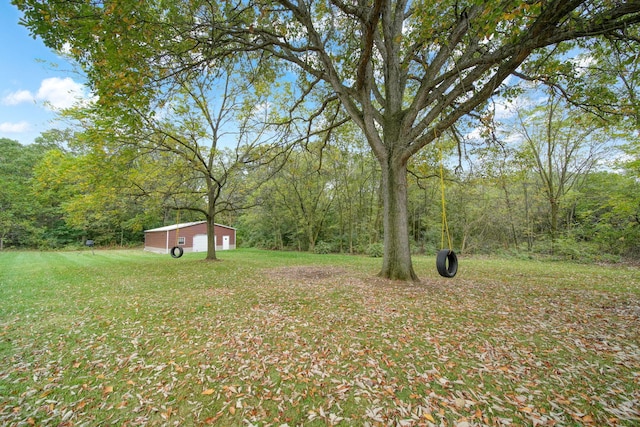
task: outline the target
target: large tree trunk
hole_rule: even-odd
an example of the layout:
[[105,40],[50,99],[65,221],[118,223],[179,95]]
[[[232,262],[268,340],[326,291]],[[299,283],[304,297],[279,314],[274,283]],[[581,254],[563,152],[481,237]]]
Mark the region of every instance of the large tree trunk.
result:
[[418,278],[414,271],[412,264],[409,238],[407,192],[407,166],[406,161],[390,160],[386,162],[381,162],[382,176],[382,193],[384,208],[384,255],[382,269],[379,276],[395,280],[411,281],[418,282]]

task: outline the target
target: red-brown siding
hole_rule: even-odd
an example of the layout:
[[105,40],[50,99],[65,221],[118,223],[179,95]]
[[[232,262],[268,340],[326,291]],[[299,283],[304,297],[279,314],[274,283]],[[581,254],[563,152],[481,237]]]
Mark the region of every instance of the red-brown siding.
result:
[[[145,250],[162,253],[169,253],[170,249],[175,246],[179,246],[183,248],[185,252],[189,252],[193,251],[194,243],[194,236],[207,234],[207,226],[206,222],[200,222],[198,223],[182,224],[177,230],[174,226],[162,227],[158,229],[154,229],[145,231]],[[224,236],[229,236],[229,249],[235,249],[236,245],[236,233],[234,228],[216,224],[214,232],[216,239],[216,249],[222,249]],[[177,245],[177,237],[184,238],[184,244]]]

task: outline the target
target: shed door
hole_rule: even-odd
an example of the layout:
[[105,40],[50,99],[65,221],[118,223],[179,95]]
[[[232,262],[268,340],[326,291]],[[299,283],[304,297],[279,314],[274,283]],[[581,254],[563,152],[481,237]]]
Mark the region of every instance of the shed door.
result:
[[230,248],[230,238],[228,235],[224,235],[226,236],[223,236],[223,245],[222,249],[225,250],[229,250]]
[[206,252],[207,250],[207,235],[205,234],[198,234],[193,237],[193,252]]

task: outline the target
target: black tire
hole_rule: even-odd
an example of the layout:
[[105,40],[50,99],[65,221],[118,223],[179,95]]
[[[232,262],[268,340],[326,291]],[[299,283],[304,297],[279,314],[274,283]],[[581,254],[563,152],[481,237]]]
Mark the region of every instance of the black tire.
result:
[[180,258],[183,254],[183,250],[181,247],[177,246],[176,246],[171,249],[170,253],[173,258]]
[[437,254],[436,264],[438,272],[441,276],[448,278],[452,278],[456,275],[458,267],[458,262],[457,257],[454,251],[449,249],[442,249]]

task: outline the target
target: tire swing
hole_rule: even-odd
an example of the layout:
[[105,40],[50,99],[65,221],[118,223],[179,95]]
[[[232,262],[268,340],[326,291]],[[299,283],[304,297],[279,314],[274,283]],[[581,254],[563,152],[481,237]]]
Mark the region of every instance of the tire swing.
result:
[[175,246],[171,248],[170,253],[171,257],[174,258],[180,258],[183,254],[184,253],[183,248],[179,246],[179,230],[180,212],[178,209],[176,224],[176,241]]
[[183,250],[182,248],[178,246],[174,246],[170,251],[171,256],[174,258],[180,258],[183,254]]
[[[456,275],[458,268],[458,262],[456,254],[451,247],[453,247],[446,216],[445,195],[445,188],[443,164],[442,146],[440,148],[440,171],[441,191],[442,213],[442,227],[441,250],[438,251],[436,259],[436,265],[438,273],[443,277],[448,278],[452,278]],[[445,232],[447,237],[448,248],[445,248]]]

